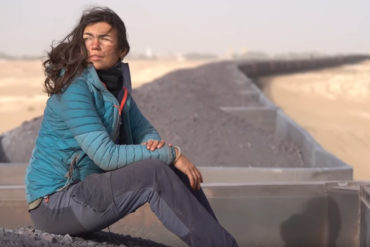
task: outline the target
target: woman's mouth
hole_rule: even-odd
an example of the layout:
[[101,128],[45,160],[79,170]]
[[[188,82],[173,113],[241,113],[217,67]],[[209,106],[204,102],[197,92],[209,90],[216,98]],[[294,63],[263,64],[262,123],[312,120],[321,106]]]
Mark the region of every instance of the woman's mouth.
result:
[[89,57],[90,61],[98,61],[102,59],[104,57],[97,55],[93,55]]

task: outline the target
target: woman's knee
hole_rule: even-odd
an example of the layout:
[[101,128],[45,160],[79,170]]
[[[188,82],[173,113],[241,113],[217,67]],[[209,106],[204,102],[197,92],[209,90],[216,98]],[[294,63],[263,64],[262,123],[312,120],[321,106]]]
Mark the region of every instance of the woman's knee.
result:
[[148,165],[149,165],[153,167],[155,167],[155,169],[159,169],[168,168],[168,165],[162,161],[157,159],[152,159],[154,160],[146,160],[148,161]]
[[111,172],[112,174],[111,180],[113,188],[117,188],[119,190],[127,189],[128,190],[153,186],[153,184],[157,183],[159,179],[163,179],[164,176],[172,176],[168,173],[173,172],[169,166],[165,163],[159,160],[152,159],[154,160],[144,160],[133,164],[127,167],[124,167],[117,170]]
[[158,175],[162,175],[165,174],[169,172],[172,172],[171,168],[167,164],[162,161],[158,160],[148,160],[148,162],[146,162],[146,168],[145,170],[147,174],[154,177],[155,179]]

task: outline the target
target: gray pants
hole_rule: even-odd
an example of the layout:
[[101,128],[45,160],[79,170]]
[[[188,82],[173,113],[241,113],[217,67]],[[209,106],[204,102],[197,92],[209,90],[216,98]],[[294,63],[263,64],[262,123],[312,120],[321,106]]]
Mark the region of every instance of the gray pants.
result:
[[195,191],[190,188],[188,178],[175,168],[169,166],[158,160],[145,160],[123,168],[101,174],[94,174],[89,176],[83,181],[75,184],[62,191],[51,194],[47,203],[44,199],[39,207],[30,212],[32,220],[36,228],[52,233],[63,234],[68,233],[74,235],[100,230],[112,224],[128,214],[133,212],[148,201],[152,210],[166,227],[178,236],[190,246],[208,247],[207,246],[219,247],[237,246],[236,241],[218,222],[202,190]]

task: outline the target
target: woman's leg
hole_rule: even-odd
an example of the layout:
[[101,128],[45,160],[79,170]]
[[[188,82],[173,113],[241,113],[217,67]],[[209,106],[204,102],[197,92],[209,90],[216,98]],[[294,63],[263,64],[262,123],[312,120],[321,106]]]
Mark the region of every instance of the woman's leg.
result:
[[72,186],[66,191],[56,193],[50,197],[49,202],[43,202],[40,207],[30,212],[37,228],[55,233],[63,233],[78,234],[91,231],[95,231],[106,227],[132,212],[148,201],[151,208],[165,226],[191,246],[238,246],[233,238],[217,221],[195,197],[173,171],[170,167],[157,160],[146,160],[108,173],[90,175],[84,181]]
[[202,189],[198,190],[193,190],[190,185],[190,182],[187,176],[179,170],[178,169],[171,165],[172,170],[176,173],[181,180],[192,193],[197,199],[205,208],[214,218],[217,222],[217,220],[216,216],[209,203]]

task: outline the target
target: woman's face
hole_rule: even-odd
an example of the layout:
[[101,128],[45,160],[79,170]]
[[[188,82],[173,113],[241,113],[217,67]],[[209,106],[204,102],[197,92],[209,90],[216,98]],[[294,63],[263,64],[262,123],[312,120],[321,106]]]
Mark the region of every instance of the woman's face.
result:
[[111,25],[105,22],[100,22],[88,25],[84,30],[83,35],[83,40],[84,38],[86,48],[88,52],[88,62],[91,62],[94,66],[96,70],[102,70],[111,68],[114,65],[120,60],[120,56],[124,52],[117,50],[118,43],[117,30],[112,28]]

